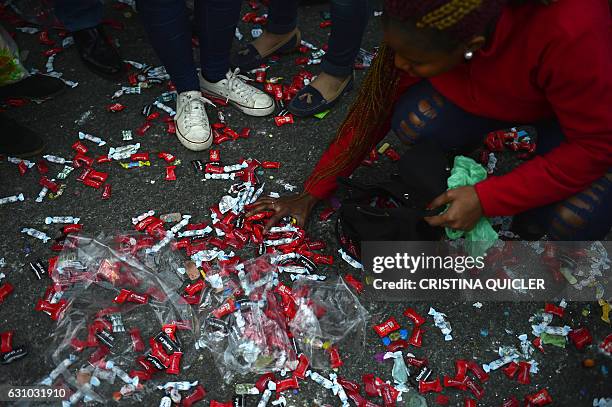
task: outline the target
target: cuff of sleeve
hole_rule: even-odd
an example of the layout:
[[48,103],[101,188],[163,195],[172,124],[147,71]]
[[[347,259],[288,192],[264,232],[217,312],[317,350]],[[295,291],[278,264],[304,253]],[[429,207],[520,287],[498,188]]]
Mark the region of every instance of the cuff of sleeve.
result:
[[488,217],[509,215],[501,203],[496,198],[500,187],[496,181],[497,177],[490,177],[476,184],[475,185],[475,189],[480,201],[480,202],[484,215]]
[[309,188],[304,188],[305,192],[311,195],[320,200],[323,200],[328,198],[332,195],[336,188],[335,186],[326,187],[314,186]]

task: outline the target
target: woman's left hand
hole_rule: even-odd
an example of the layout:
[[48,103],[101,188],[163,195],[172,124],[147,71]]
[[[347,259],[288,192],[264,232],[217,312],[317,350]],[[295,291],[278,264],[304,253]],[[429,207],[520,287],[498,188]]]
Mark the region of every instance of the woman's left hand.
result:
[[446,204],[451,204],[445,213],[435,216],[425,217],[425,220],[432,226],[438,226],[447,227],[458,230],[468,231],[472,230],[483,214],[479,198],[473,186],[465,186],[452,189],[447,191],[435,198],[427,209],[434,209]]

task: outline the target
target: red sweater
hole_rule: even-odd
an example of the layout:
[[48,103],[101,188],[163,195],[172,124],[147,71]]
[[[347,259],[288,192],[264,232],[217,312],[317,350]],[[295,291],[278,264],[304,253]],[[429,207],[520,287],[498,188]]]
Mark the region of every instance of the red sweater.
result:
[[[557,116],[567,140],[546,155],[537,156],[505,176],[493,176],[475,186],[486,216],[512,215],[528,209],[562,200],[584,189],[607,172],[612,166],[612,20],[607,0],[560,0],[552,5],[546,6],[531,2],[518,7],[506,7],[499,19],[494,35],[486,48],[475,53],[473,60],[439,76],[429,79],[436,90],[463,109],[476,115],[525,124]],[[314,174],[329,165],[338,152],[347,148],[353,136],[353,131],[347,131],[338,141],[331,144],[315,167]],[[336,177],[330,177],[314,185],[306,181],[307,192],[319,198],[327,198],[336,188]],[[394,99],[398,99],[417,79],[403,74]],[[338,176],[348,176],[361,161],[362,157],[355,159],[353,166],[342,171]],[[378,131],[377,144],[388,132],[390,127],[389,122]]]

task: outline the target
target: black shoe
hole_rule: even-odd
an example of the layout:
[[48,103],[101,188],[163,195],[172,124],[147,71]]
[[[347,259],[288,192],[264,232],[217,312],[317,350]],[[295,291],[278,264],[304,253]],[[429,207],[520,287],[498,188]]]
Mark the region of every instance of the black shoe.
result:
[[80,56],[85,65],[93,72],[105,78],[112,79],[116,79],[124,72],[124,64],[118,51],[105,34],[101,24],[95,27],[77,31],[72,33],[76,45]]
[[329,109],[335,105],[342,95],[352,89],[354,77],[352,73],[350,76],[345,79],[338,91],[330,100],[326,100],[320,92],[311,85],[308,85],[301,89],[291,101],[287,107],[290,112],[296,116],[301,117],[309,117],[325,111]]
[[243,49],[239,51],[233,56],[232,65],[235,67],[240,68],[241,71],[246,72],[258,67],[263,63],[265,63],[265,59],[270,56],[277,53],[283,54],[284,53],[290,53],[299,47],[301,43],[301,32],[296,30],[295,34],[285,41],[272,48],[267,50],[261,55],[254,46],[250,43]]
[[39,154],[45,149],[45,143],[40,136],[28,128],[21,125],[15,121],[0,113],[0,133],[3,135],[0,138],[0,153],[21,158],[25,158]]
[[51,76],[40,74],[36,74],[27,77],[16,83],[0,87],[0,98],[7,98],[11,97],[37,99],[46,99],[54,96],[62,92],[66,89],[66,86],[62,80]]

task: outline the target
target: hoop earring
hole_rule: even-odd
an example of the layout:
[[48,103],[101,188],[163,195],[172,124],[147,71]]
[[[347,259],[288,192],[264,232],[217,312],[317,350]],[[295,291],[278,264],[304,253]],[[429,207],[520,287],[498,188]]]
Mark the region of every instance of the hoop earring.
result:
[[469,50],[465,52],[464,55],[465,60],[467,60],[468,61],[472,59],[474,55],[473,51]]

